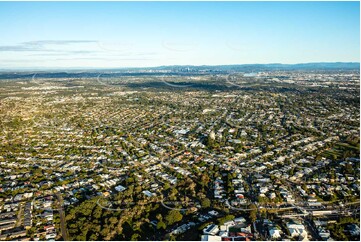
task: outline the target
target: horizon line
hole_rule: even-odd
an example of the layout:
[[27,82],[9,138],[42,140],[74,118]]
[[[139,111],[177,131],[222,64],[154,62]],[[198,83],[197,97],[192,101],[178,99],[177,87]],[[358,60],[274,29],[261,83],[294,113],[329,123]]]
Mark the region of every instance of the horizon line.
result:
[[360,62],[350,61],[320,61],[316,62],[310,62],[288,63],[279,63],[275,62],[269,63],[255,63],[233,64],[224,64],[206,65],[208,64],[197,65],[183,64],[151,66],[139,66],[117,67],[44,67],[5,67],[0,67],[0,71],[20,71],[25,70],[23,71],[40,70],[68,70],[66,69],[77,70],[81,69],[84,70],[105,70],[128,69],[140,69],[144,68],[145,69],[173,67],[212,67],[231,66],[235,66],[258,65],[282,65],[289,66],[293,65],[314,64],[360,64]]

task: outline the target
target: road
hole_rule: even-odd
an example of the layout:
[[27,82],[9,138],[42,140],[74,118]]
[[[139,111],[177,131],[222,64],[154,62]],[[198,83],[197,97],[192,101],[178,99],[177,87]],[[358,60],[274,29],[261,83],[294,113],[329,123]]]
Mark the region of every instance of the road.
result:
[[60,193],[56,193],[57,198],[59,203],[59,207],[60,223],[60,227],[62,235],[64,241],[69,241],[68,235],[66,227],[65,217],[65,213],[63,209],[63,200]]

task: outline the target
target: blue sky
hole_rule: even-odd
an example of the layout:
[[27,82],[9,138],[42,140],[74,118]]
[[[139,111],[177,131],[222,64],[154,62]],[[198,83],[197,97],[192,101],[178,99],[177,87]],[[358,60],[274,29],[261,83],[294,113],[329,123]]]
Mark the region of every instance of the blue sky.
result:
[[360,2],[34,2],[0,2],[0,68],[58,68],[101,67],[105,68],[170,65],[201,65],[267,63],[294,63],[347,61],[360,62]]

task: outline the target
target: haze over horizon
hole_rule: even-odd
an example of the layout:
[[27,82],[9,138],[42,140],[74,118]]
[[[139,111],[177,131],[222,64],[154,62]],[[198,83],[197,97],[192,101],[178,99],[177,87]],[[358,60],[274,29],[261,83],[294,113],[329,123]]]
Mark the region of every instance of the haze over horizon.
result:
[[360,2],[354,2],[35,2],[0,2],[0,28],[2,35],[0,42],[0,69],[22,69],[41,68],[45,69],[68,68],[102,68],[147,67],[179,65],[217,65],[281,63],[286,64],[324,62],[359,62],[360,56]]

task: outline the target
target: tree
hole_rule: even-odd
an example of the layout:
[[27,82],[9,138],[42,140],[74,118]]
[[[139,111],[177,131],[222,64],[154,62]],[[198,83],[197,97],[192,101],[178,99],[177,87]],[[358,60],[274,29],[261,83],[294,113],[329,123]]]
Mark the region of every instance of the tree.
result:
[[131,236],[131,241],[137,241],[140,236],[139,234],[135,233]]
[[332,160],[335,160],[333,161],[337,160],[337,155],[333,153],[332,156]]
[[267,197],[263,196],[258,196],[257,200],[258,200],[259,203],[263,204],[268,202],[269,201]]
[[291,168],[289,171],[289,175],[292,176],[294,175],[294,168]]
[[204,198],[203,200],[202,198],[201,204],[202,208],[206,208],[210,207],[211,203],[210,199],[206,198]]
[[217,219],[219,225],[222,225],[226,222],[234,219],[236,217],[233,215],[227,215],[227,216]]
[[201,177],[201,182],[199,183],[203,186],[207,186],[209,181],[210,180],[208,175],[205,173],[203,173]]
[[167,226],[166,225],[163,221],[159,221],[157,224],[157,229],[164,229],[165,230]]
[[93,217],[97,219],[99,219],[102,215],[102,208],[101,210],[100,206],[98,206],[94,209],[93,213]]
[[183,217],[181,213],[177,210],[170,210],[168,214],[165,219],[166,219],[168,225],[171,225],[179,221],[181,221]]
[[157,214],[156,217],[159,221],[162,221],[163,219],[162,214]]
[[170,188],[170,184],[167,182],[165,182],[163,189],[166,190],[168,190]]
[[347,163],[345,166],[345,167],[344,171],[349,174],[352,174],[353,170],[353,168],[351,164]]
[[250,207],[250,209],[253,209],[250,211],[250,215],[249,216],[252,222],[255,222],[257,218],[257,208],[255,204],[251,204]]
[[98,236],[97,235],[93,233],[92,235],[91,233],[91,236],[89,238],[90,241],[94,241],[98,240]]

